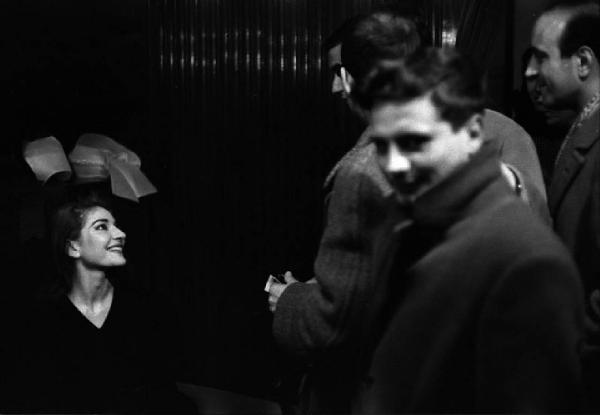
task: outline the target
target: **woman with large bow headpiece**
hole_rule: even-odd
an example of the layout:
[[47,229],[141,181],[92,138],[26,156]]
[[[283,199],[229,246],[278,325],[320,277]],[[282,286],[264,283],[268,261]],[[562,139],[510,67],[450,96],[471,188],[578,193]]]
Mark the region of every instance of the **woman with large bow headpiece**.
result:
[[[84,135],[69,157],[78,178],[77,183],[72,183],[54,200],[50,209],[50,241],[57,277],[54,290],[30,307],[27,325],[27,340],[22,354],[24,365],[21,392],[25,395],[20,410],[39,412],[181,413],[194,409],[176,389],[174,355],[169,346],[171,321],[167,319],[164,301],[126,284],[119,272],[126,264],[126,234],[117,222],[108,195],[101,192],[95,182],[110,177],[113,193],[133,200],[156,190],[139,170],[139,160],[135,154],[104,136]],[[25,158],[40,180],[45,181],[58,173],[68,177],[66,158],[57,140],[51,137],[25,147]]]

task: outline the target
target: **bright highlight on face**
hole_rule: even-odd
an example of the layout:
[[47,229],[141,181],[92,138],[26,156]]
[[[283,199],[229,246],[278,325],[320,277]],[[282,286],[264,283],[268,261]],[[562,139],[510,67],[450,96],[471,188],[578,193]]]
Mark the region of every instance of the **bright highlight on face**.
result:
[[343,98],[346,98],[346,94],[343,85],[340,73],[341,63],[341,43],[331,48],[328,52],[328,67],[332,78],[331,87],[331,94],[341,94]]
[[101,269],[109,267],[125,265],[126,261],[123,252],[126,234],[117,227],[113,216],[109,211],[102,207],[95,207],[86,212],[80,234],[77,240],[69,241],[68,254],[87,268],[92,269]]
[[376,106],[371,115],[371,139],[376,147],[378,163],[390,183],[402,199],[417,197],[433,187],[447,177],[460,166],[464,164],[481,146],[481,120],[479,114],[474,115],[461,127],[455,131],[450,123],[441,119],[429,96],[424,96],[401,104],[390,102]]

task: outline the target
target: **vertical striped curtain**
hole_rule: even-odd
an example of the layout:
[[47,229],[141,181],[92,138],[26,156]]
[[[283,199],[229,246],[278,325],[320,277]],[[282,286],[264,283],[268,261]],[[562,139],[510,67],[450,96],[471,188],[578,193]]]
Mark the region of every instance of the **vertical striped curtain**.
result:
[[160,279],[174,290],[184,322],[186,344],[192,351],[198,382],[223,388],[262,391],[269,388],[277,353],[270,341],[270,316],[262,289],[268,273],[290,270],[299,278],[310,278],[322,226],[322,181],[335,162],[353,143],[357,136],[347,127],[351,121],[345,106],[330,97],[328,71],[321,45],[325,37],[346,18],[379,6],[419,7],[424,11],[437,45],[455,41],[446,31],[458,30],[457,44],[470,36],[467,28],[461,31],[459,25],[472,25],[472,13],[467,20],[455,20],[438,0],[147,0],[150,74],[149,127],[148,146],[154,149],[154,158],[148,167],[160,190],[160,205],[156,210],[154,237],[159,244],[153,257]]
[[351,121],[344,108],[330,96],[328,74],[320,43],[343,19],[384,2],[367,0],[148,0],[148,41],[151,66],[148,144],[156,149],[151,169],[161,193],[160,206],[156,211],[156,239],[162,244],[152,259],[158,264],[155,271],[164,275],[164,283],[174,290],[184,322],[185,343],[192,351],[198,382],[228,389],[251,388],[263,390],[269,385],[275,350],[270,341],[270,315],[262,289],[268,273],[292,270],[298,278],[310,278],[322,225],[322,183],[332,165],[352,144],[356,137],[344,137],[338,126]]
[[512,49],[513,45],[511,35],[512,19],[514,0],[499,1],[487,0],[432,0],[425,5],[435,45],[453,46],[470,55],[486,74],[488,84],[489,106],[495,109],[506,113],[510,112],[509,103],[512,86]]

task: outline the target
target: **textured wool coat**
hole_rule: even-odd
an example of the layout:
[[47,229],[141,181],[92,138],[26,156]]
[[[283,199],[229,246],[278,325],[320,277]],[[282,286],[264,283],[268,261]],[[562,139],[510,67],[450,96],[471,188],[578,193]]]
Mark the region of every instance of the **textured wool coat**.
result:
[[555,166],[555,170],[549,191],[549,205],[556,231],[574,256],[584,284],[586,300],[586,338],[584,356],[584,373],[588,392],[589,412],[600,412],[600,336],[600,263],[600,107],[596,109],[567,140]]
[[600,106],[582,124],[569,139],[556,163],[555,170],[549,191],[549,206],[554,222],[555,230],[573,254],[579,267],[587,292],[600,288]]
[[583,327],[583,298],[581,284],[573,261],[559,239],[512,192],[501,175],[492,153],[488,148],[481,151],[471,161],[417,200],[411,210],[384,227],[377,239],[373,280],[364,290],[371,301],[361,320],[365,347],[363,353],[366,368],[352,411],[363,414],[465,412],[574,412],[580,408],[582,387],[579,356]]

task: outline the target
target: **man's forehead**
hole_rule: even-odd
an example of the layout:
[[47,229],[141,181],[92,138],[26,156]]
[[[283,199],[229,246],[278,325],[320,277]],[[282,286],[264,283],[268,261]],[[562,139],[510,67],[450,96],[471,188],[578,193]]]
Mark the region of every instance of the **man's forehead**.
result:
[[424,96],[402,103],[388,102],[377,106],[372,113],[372,129],[378,133],[382,134],[391,133],[397,131],[402,131],[418,133],[428,133],[435,129],[441,121],[437,110],[433,105],[429,96]]
[[557,44],[560,37],[566,25],[568,18],[568,12],[560,10],[554,10],[556,11],[551,11],[544,14],[539,18],[535,25],[532,39],[533,47],[551,44]]
[[341,43],[336,45],[328,50],[328,64],[330,68],[336,64],[341,64]]

